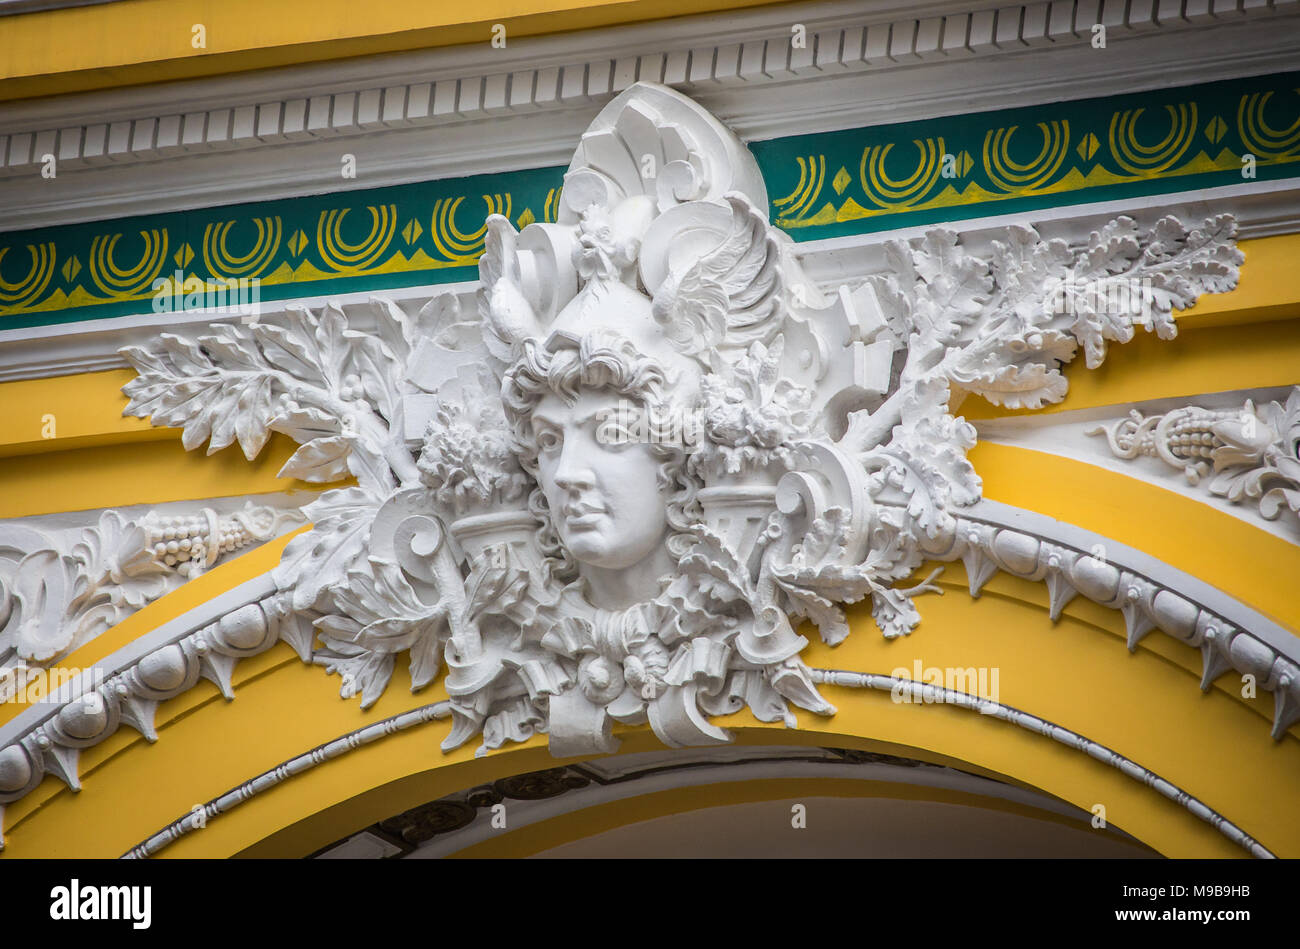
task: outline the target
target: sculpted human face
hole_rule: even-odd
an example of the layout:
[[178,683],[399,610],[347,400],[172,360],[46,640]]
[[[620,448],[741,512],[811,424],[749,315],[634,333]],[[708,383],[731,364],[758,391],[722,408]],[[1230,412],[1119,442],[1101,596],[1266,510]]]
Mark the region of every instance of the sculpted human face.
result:
[[613,440],[597,438],[603,422],[618,408],[620,397],[611,391],[583,390],[573,406],[554,394],[545,396],[531,415],[531,424],[538,448],[538,477],[561,540],[577,562],[599,568],[621,570],[640,564],[660,552],[667,529],[666,505],[658,478],[660,463],[646,442],[609,443]]

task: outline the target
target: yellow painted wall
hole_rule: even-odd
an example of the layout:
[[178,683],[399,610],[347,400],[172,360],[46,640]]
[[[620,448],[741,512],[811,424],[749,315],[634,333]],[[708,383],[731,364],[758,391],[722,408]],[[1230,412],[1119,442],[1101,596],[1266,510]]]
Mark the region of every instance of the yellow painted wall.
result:
[[[25,14],[0,18],[0,100],[57,94],[398,51],[474,43],[490,44],[493,24],[505,24],[509,39],[762,5],[772,0],[486,0],[470,5],[439,0],[391,0],[366,6],[363,15],[354,0],[278,0],[270,6],[262,0],[120,0],[112,3]],[[194,48],[195,24],[204,25],[206,48]]]
[[[910,665],[998,667],[1001,701],[1069,727],[1137,760],[1215,808],[1281,855],[1300,856],[1300,816],[1293,807],[1300,746],[1294,731],[1278,744],[1269,738],[1267,699],[1243,700],[1226,679],[1204,696],[1198,689],[1199,654],[1165,637],[1152,634],[1134,655],[1126,651],[1120,614],[1077,600],[1055,626],[1047,620],[1044,587],[999,575],[975,601],[965,593],[961,566],[947,567],[943,595],[923,598],[923,625],[908,639],[886,642],[863,610],[853,613],[854,636],[837,649],[814,644],[806,657],[812,666],[884,673]],[[51,778],[6,813],[7,856],[117,856],[190,809],[302,752],[365,724],[444,697],[438,685],[412,696],[400,670],[387,694],[368,713],[337,697],[338,679],[298,661],[283,644],[238,666],[235,702],[227,704],[207,682],[159,708],[159,742],[151,747],[128,728],[83,756],[83,792],[75,795]],[[885,693],[825,687],[840,713],[827,721],[800,712],[800,731],[755,722],[747,713],[726,719],[742,743],[857,747],[948,763],[1045,791],[1087,810],[1104,803],[1109,822],[1169,856],[1241,856],[1241,852],[1204,822],[1110,767],[1035,733],[955,707],[894,704]],[[435,723],[406,731],[296,777],[168,847],[165,856],[302,856],[374,821],[431,799],[505,775],[554,765],[540,739],[475,760],[470,746],[446,756],[437,749],[448,724]],[[646,728],[623,730],[625,752],[651,750],[658,744]]]
[[[905,639],[886,643],[860,609],[852,615],[856,633],[838,650],[815,644],[805,657],[810,665],[886,674],[919,658],[925,666],[998,667],[1002,701],[1073,729],[1138,761],[1218,810],[1280,855],[1300,857],[1300,814],[1294,807],[1300,763],[1296,728],[1277,744],[1270,739],[1271,697],[1244,700],[1228,674],[1205,696],[1199,691],[1200,653],[1154,632],[1130,655],[1120,615],[1076,598],[1055,626],[1047,618],[1045,587],[998,575],[974,601],[965,592],[961,565],[946,566],[943,596],[921,599],[922,627]],[[7,856],[116,856],[172,820],[268,768],[357,727],[444,697],[438,685],[411,696],[400,670],[388,692],[369,713],[337,698],[338,680],[302,664],[283,645],[239,665],[236,700],[228,705],[206,681],[159,709],[161,741],[151,747],[127,727],[83,756],[84,791],[76,796],[52,779],[6,811]],[[232,450],[208,459],[120,415],[125,372],[0,385],[0,515],[277,489],[274,472],[289,446],[271,443],[266,458],[250,464]],[[1084,754],[1008,724],[951,707],[895,705],[886,694],[826,687],[841,712],[828,721],[800,713],[800,731],[788,731],[739,714],[730,720],[740,742],[838,745],[944,761],[1044,791],[1085,809],[1104,803],[1110,822],[1169,856],[1237,856],[1243,853],[1187,811]],[[1152,554],[1299,630],[1300,610],[1287,579],[1300,575],[1297,548],[1192,499],[1086,464],[1005,446],[982,444],[970,454],[991,498],[1075,523]],[[381,818],[470,785],[554,764],[540,739],[475,760],[470,747],[445,756],[437,748],[448,724],[434,723],[395,736],[293,779],[167,849],[166,856],[303,855]],[[1145,337],[1112,349],[1106,366],[1094,373],[1073,365],[1066,409],[1300,381],[1300,307],[1289,261],[1300,244],[1291,236],[1246,243],[1248,260],[1240,289],[1183,316],[1174,342]],[[273,567],[280,543],[245,554],[149,607],[66,660],[84,666],[206,598]],[[53,406],[63,443],[49,446],[32,423]],[[659,747],[648,730],[624,731],[626,752]],[[972,399],[961,410],[969,416],[1003,414]]]

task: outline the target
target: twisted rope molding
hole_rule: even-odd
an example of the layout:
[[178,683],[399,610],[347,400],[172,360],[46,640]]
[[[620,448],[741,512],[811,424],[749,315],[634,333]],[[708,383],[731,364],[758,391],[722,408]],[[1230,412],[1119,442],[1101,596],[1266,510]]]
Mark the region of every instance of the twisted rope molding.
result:
[[119,859],[143,859],[151,856],[181,837],[205,826],[208,820],[216,818],[294,776],[389,736],[432,721],[450,717],[450,702],[443,701],[419,707],[351,732],[293,758],[243,783],[177,820],[128,851]]
[[[814,682],[844,687],[892,692],[897,688],[905,689],[921,704],[948,704],[993,717],[1046,736],[1120,770],[1123,774],[1152,788],[1212,826],[1254,857],[1273,859],[1277,856],[1199,799],[1121,754],[1076,732],[1019,709],[959,691],[873,673],[857,673],[838,670],[811,669]],[[450,703],[441,702],[421,707],[354,731],[287,761],[255,777],[171,823],[123,855],[122,859],[144,859],[155,855],[171,843],[290,778],[400,731],[450,716]]]
[[963,692],[929,684],[872,673],[857,673],[839,670],[811,669],[811,677],[815,683],[890,692],[900,688],[909,692],[913,700],[926,704],[951,704],[970,711],[977,711],[1033,732],[1037,732],[1119,770],[1127,776],[1152,788],[1212,826],[1230,840],[1257,858],[1275,859],[1276,855],[1202,801],[1129,758],[1076,732],[1019,709]]

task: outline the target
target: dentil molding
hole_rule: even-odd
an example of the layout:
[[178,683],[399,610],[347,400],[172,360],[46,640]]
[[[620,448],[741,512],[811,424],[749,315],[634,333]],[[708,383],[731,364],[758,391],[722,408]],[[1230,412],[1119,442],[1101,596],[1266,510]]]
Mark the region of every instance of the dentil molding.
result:
[[[1282,1],[1227,5],[1195,0],[1112,3],[1072,0],[1004,5],[949,1],[916,4],[840,2],[781,5],[508,42],[504,50],[481,44],[7,104],[0,118],[0,201],[8,210],[0,228],[15,229],[203,206],[563,163],[593,111],[636,81],[663,82],[696,98],[748,140],[1078,98],[1081,87],[1096,95],[1286,70],[1294,66],[1292,32],[1300,4]],[[339,154],[354,154],[366,174],[355,183],[339,180]],[[61,170],[55,182],[40,178],[44,155],[55,155]],[[1106,48],[1092,48],[1095,23],[1107,28]],[[794,25],[802,27],[800,43],[792,43]]]

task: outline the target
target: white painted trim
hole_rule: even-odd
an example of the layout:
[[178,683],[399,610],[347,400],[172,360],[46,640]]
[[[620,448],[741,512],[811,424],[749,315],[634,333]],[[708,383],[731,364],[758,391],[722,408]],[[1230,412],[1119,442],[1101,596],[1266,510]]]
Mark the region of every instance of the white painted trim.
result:
[[[1212,189],[1058,207],[951,222],[947,226],[961,233],[964,244],[976,251],[982,250],[997,230],[1013,223],[1031,223],[1047,238],[1062,238],[1075,245],[1120,213],[1132,216],[1145,226],[1170,213],[1184,220],[1199,220],[1218,213],[1231,213],[1238,218],[1242,238],[1300,232],[1300,180],[1242,184]],[[128,365],[117,352],[121,347],[146,343],[162,332],[172,332],[187,326],[238,319],[227,314],[214,315],[206,313],[158,314],[143,309],[139,315],[0,331],[0,382],[124,368]],[[931,225],[802,242],[795,247],[806,273],[818,283],[829,288],[845,282],[853,283],[885,270],[884,242],[921,236]],[[376,294],[400,302],[445,293],[456,293],[465,305],[473,309],[477,280],[399,288],[323,294],[262,303],[262,318],[272,320],[290,306],[318,307],[330,300],[361,311]]]
[[0,725],[0,749],[14,744],[57,714],[63,706],[72,702],[98,684],[134,666],[147,655],[164,646],[178,642],[197,630],[217,621],[240,607],[268,598],[277,592],[270,572],[253,578],[210,599],[125,645],[66,682],[40,702],[30,705],[12,719]]
[[1228,621],[1237,629],[1262,642],[1293,663],[1300,663],[1300,638],[1285,627],[1220,589],[1145,552],[1121,543],[1109,537],[1039,513],[983,498],[973,506],[960,511],[962,516],[1018,531],[1086,553],[1103,544],[1108,562],[1144,577],[1160,588],[1169,590]]
[[[506,50],[464,46],[6,104],[0,123],[0,231],[567,163],[574,138],[608,99],[638,78],[665,82],[690,94],[747,141],[1152,89],[1292,69],[1296,64],[1294,32],[1278,28],[1277,17],[1300,13],[1300,4],[1275,3],[1219,18],[1156,17],[1154,3],[1109,27],[1107,49],[1095,50],[1074,22],[1096,4],[1065,0],[992,9],[988,3],[837,2],[775,6],[513,41]],[[40,179],[40,157],[46,147],[59,156],[58,178]],[[804,23],[812,45],[806,50],[790,50],[790,24]],[[346,183],[338,174],[343,152],[356,155],[360,178]]]

